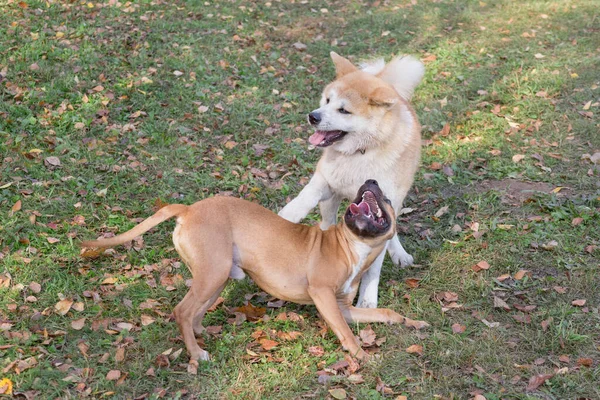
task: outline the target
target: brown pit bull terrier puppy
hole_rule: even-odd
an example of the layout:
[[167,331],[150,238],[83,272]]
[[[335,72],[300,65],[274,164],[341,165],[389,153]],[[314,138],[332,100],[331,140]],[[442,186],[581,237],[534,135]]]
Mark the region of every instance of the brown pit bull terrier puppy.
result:
[[175,204],[164,207],[155,214],[125,233],[112,238],[83,242],[82,247],[111,247],[131,240],[171,217],[177,217],[173,240],[176,249],[192,273],[193,281],[190,290],[174,310],[174,315],[192,360],[208,360],[210,355],[197,344],[195,336],[203,331],[202,320],[208,308],[212,305],[224,288],[229,278],[242,279],[246,272],[260,288],[277,298],[301,304],[315,304],[323,318],[339,339],[344,349],[360,359],[367,358],[347,322],[372,322],[401,323],[418,329],[428,326],[427,322],[411,320],[391,310],[378,308],[366,309],[352,307],[361,277],[396,232],[395,213],[389,201],[383,194],[376,181],[368,179],[359,190],[356,198],[346,211],[342,222],[325,231],[319,228],[289,222],[257,204],[230,197],[215,197],[203,200],[190,206]]

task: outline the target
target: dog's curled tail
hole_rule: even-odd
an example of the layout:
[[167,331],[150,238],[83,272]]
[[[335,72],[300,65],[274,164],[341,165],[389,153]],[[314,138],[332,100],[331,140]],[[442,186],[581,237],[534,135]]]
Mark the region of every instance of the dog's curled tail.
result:
[[393,59],[389,63],[385,64],[382,59],[360,65],[364,71],[377,76],[384,81],[392,85],[396,90],[400,96],[407,100],[411,99],[415,89],[421,81],[424,75],[425,70],[422,62],[416,58],[411,56],[401,56]]
[[162,208],[157,212],[130,230],[124,233],[111,238],[88,241],[83,241],[81,244],[82,247],[91,248],[101,248],[112,247],[130,241],[146,232],[153,227],[175,216],[182,214],[189,207],[181,204],[172,204]]

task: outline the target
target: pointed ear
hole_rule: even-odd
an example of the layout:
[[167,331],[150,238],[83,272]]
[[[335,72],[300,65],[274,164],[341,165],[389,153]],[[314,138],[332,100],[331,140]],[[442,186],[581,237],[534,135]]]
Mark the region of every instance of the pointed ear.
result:
[[336,78],[338,79],[345,75],[358,70],[358,68],[352,64],[349,60],[341,56],[334,52],[331,52],[330,55],[335,66],[336,70]]
[[373,90],[369,95],[369,103],[372,105],[388,107],[389,108],[396,104],[399,100],[399,96],[397,92],[393,89],[385,86],[381,86]]

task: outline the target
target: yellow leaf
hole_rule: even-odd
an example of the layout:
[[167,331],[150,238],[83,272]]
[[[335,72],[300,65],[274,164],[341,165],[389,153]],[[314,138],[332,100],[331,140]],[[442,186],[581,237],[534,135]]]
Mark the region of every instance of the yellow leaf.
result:
[[3,378],[0,382],[0,395],[12,395],[13,393],[13,384],[11,380],[7,378]]
[[558,193],[563,189],[565,188],[563,187],[557,187],[551,191],[554,193]]

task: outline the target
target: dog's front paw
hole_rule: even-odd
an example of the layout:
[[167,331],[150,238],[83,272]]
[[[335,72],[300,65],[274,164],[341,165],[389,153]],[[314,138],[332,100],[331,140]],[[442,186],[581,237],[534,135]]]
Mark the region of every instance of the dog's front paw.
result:
[[404,323],[407,327],[411,327],[416,329],[419,330],[430,326],[427,322],[423,321],[413,320],[406,318],[405,319]]
[[377,300],[373,301],[366,299],[359,299],[356,305],[357,308],[377,308]]
[[390,253],[393,264],[402,268],[404,268],[413,265],[414,261],[414,260],[413,256],[404,251],[405,252],[395,252],[391,255]]

